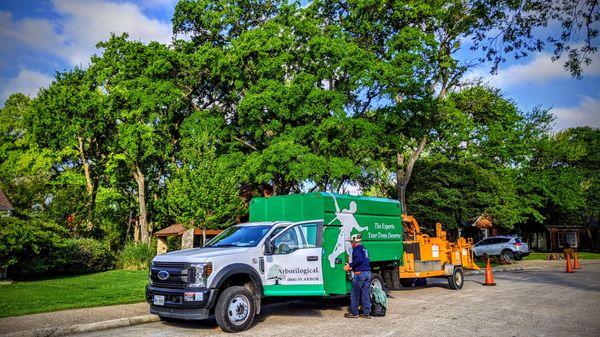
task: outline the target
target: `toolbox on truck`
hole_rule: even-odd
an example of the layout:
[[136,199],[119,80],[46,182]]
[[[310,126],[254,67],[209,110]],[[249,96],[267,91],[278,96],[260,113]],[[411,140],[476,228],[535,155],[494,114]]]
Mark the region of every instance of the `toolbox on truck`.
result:
[[288,221],[293,222],[321,220],[323,224],[322,235],[322,252],[323,284],[325,294],[347,294],[351,287],[347,273],[343,269],[344,264],[348,261],[350,249],[348,239],[350,235],[360,233],[363,239],[362,243],[368,251],[371,264],[375,271],[379,268],[392,268],[402,263],[403,249],[402,239],[401,204],[395,200],[371,197],[344,195],[318,192],[314,193],[255,198],[250,203],[250,222],[271,221]]

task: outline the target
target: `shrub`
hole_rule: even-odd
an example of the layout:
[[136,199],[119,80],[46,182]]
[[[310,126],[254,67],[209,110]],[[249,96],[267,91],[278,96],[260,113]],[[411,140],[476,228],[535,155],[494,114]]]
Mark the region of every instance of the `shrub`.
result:
[[117,266],[120,268],[130,270],[139,270],[148,269],[152,260],[156,254],[156,246],[154,242],[150,244],[136,243],[127,243],[120,253]]
[[71,274],[77,274],[103,271],[114,267],[114,257],[111,253],[101,242],[91,239],[76,239],[66,238],[68,232],[64,228],[53,223],[39,219],[22,220],[15,218],[1,218],[0,223],[0,267],[9,267],[9,276],[19,278],[33,278],[43,276],[47,276]]

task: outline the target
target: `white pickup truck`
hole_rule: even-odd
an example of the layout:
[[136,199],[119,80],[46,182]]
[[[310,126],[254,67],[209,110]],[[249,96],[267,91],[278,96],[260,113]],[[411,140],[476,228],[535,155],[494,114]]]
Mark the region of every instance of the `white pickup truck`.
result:
[[250,223],[239,224],[228,228],[201,248],[177,251],[156,256],[152,262],[146,294],[151,313],[159,315],[163,320],[168,318],[202,320],[214,315],[218,324],[224,331],[233,332],[243,331],[251,325],[255,315],[261,313],[261,299],[268,296],[323,296],[349,294],[350,283],[347,273],[343,271],[343,265],[347,262],[349,249],[346,240],[352,233],[363,232],[363,243],[370,253],[373,272],[372,286],[384,288],[383,272],[397,269],[403,255],[402,242],[401,210],[397,201],[383,199],[319,193],[306,194],[253,199],[250,209]]

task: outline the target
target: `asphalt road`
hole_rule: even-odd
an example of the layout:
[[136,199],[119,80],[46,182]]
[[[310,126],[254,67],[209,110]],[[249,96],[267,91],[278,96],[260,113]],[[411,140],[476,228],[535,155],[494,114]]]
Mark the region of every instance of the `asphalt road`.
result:
[[[342,314],[347,311],[348,300],[344,298],[306,301],[302,300],[267,305],[251,329],[237,335],[242,336],[389,336],[569,336],[600,336],[600,264],[593,264],[574,274],[565,274],[561,270],[531,271],[498,273],[494,275],[497,287],[485,287],[481,285],[483,275],[467,276],[464,288],[458,291],[448,290],[446,280],[429,279],[429,286],[389,292],[388,315],[382,318],[362,319],[345,319]],[[200,322],[152,323],[79,335],[79,337],[127,336],[153,336],[158,337],[232,335],[221,332],[214,320]]]

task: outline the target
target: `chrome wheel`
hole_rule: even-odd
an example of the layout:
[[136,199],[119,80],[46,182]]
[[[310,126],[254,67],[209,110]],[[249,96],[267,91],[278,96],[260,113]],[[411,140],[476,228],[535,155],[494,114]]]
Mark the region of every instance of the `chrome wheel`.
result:
[[456,285],[460,288],[462,286],[463,280],[463,274],[458,272],[455,272],[453,278],[454,276],[454,281]]
[[250,305],[249,299],[243,295],[237,295],[232,298],[229,303],[227,312],[230,322],[236,325],[240,325],[244,323],[248,319],[250,310],[249,311]]
[[371,280],[371,288],[377,288],[383,290],[383,285],[379,279],[375,278]]

